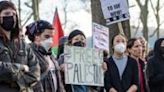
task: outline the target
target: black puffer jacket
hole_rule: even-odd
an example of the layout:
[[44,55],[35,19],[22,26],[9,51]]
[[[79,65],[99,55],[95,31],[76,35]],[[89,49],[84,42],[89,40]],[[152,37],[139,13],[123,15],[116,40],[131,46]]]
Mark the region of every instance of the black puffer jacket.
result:
[[[40,69],[38,61],[35,56],[32,50],[29,45],[28,45],[23,41],[25,40],[18,40],[8,41],[7,43],[2,40],[2,37],[0,40],[0,91],[3,92],[32,92],[31,87],[32,86],[36,84],[36,83],[40,78]],[[29,68],[29,72],[25,72],[24,69],[24,65],[27,65]]]

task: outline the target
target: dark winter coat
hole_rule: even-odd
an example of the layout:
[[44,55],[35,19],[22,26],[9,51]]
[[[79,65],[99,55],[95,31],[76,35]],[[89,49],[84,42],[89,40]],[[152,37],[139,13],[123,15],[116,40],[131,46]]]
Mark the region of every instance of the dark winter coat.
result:
[[105,88],[107,92],[113,87],[114,88],[119,92],[126,92],[130,87],[131,86],[134,84],[138,86],[138,69],[136,60],[135,60],[130,57],[128,57],[127,64],[123,73],[122,78],[121,80],[120,77],[118,69],[112,57],[112,55],[108,60],[107,65],[108,69],[105,73],[104,84],[105,82]]
[[[40,78],[40,69],[38,61],[35,56],[32,50],[29,45],[28,45],[23,41],[25,40],[20,40],[16,39],[11,41],[5,42],[4,41],[2,37],[0,37],[0,92],[32,92],[31,86],[34,86]],[[25,72],[24,69],[23,65],[27,65],[29,68],[29,72]]]
[[[58,63],[55,59],[51,54],[52,53],[48,53],[42,46],[37,46],[37,45],[33,43],[31,44],[30,44],[35,54],[39,60],[39,64],[41,68],[41,79],[34,88],[35,91],[33,92],[65,92],[65,90],[62,83],[61,78],[60,69]],[[52,63],[54,67],[53,71],[52,69],[49,69],[49,62],[53,62]],[[55,88],[54,84],[53,77],[55,77],[57,81],[57,88]],[[50,58],[51,59],[46,59],[46,58]]]
[[164,41],[164,38],[160,38],[162,39],[158,39],[155,43],[154,50],[154,55],[148,60],[147,69],[148,82],[149,84],[150,92],[164,92],[164,53],[161,52],[163,51],[159,48],[161,48],[160,46],[162,41]]

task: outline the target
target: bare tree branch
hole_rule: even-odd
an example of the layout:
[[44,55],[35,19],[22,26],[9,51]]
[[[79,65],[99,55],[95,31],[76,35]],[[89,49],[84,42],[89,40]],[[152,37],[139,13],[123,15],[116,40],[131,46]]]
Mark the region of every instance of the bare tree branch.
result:
[[21,27],[21,2],[22,1],[18,0],[18,5],[19,17],[19,24]]
[[[68,13],[73,13],[78,11],[78,9],[67,9],[69,8],[69,4],[70,0],[62,0],[64,1],[64,5],[62,11],[63,9],[64,15],[64,23],[63,21],[62,25],[64,29],[68,28],[68,26],[67,26],[69,23],[74,23],[72,24],[71,24],[72,28],[77,27],[75,26],[79,26],[75,23],[72,22],[74,21],[69,20],[68,15]],[[83,6],[79,8],[85,9],[86,12],[90,13],[91,11],[90,7],[89,6],[90,0],[80,0],[81,6]]]
[[30,3],[26,2],[23,4],[27,6],[27,7],[32,9],[32,6],[28,4]]
[[155,35],[156,32],[157,34],[158,39],[160,34],[159,33],[160,29],[159,31],[160,27],[160,18],[159,14],[160,8],[160,0],[157,1],[157,3],[156,8],[154,8],[152,0],[150,0],[150,3],[153,10],[154,15],[156,19],[157,27],[154,31],[152,35],[149,36],[151,37]]
[[[156,29],[154,31],[149,37],[153,37],[156,33],[158,31],[156,27]],[[163,21],[158,25],[160,26],[164,24],[164,21]]]
[[149,14],[148,7],[148,0],[145,0],[143,6],[141,3],[142,0],[136,0],[137,3],[139,7],[141,12],[140,11],[140,16],[141,22],[143,26],[142,33],[143,31],[143,35],[148,42],[148,24],[147,26],[148,22],[147,19],[148,21],[148,12]]
[[141,0],[136,0],[136,1],[140,8],[140,10],[143,6],[140,1]]
[[141,21],[140,23],[139,19],[138,18],[138,26],[137,26],[135,31],[134,34],[135,35],[136,35],[139,29]]
[[150,4],[153,11],[156,16],[156,14],[155,9],[153,5],[152,0],[150,0]]
[[33,14],[32,12],[27,18],[25,22],[23,23],[22,27],[26,25],[26,24],[31,18]]
[[64,15],[64,23],[62,25],[64,26],[64,30],[67,26],[67,21],[68,23],[67,19],[68,21],[67,16],[68,11],[67,13],[68,4],[67,0],[64,0],[65,4],[63,9]]
[[88,5],[90,2],[90,0],[81,0],[81,2],[83,5],[83,10],[84,8],[86,12],[90,13],[91,11],[90,7],[87,7],[90,5]]

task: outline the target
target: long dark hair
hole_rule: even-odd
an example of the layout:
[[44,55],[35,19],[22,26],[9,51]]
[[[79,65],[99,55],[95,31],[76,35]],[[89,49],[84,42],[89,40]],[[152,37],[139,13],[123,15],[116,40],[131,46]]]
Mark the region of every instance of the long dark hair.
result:
[[[132,38],[128,40],[127,45],[127,49],[131,49],[134,45],[135,41],[140,40],[136,38]],[[130,53],[129,54],[130,56]]]
[[136,38],[132,38],[128,40],[127,44],[127,48],[130,49],[132,48],[136,40],[140,40]]
[[158,59],[164,60],[163,59],[162,54],[161,49],[160,51],[162,41],[164,41],[164,38],[161,38],[157,40],[156,41],[154,45],[154,56]]
[[[12,2],[8,1],[1,1],[0,4],[0,13],[4,10],[10,8],[16,11],[16,7],[15,6]],[[14,39],[19,37],[19,32],[20,30],[18,18],[18,15],[16,15],[16,24],[15,28],[11,30],[11,36],[10,34],[11,39]],[[2,30],[2,27],[0,27],[0,35],[5,43],[7,41],[7,37],[6,36]]]

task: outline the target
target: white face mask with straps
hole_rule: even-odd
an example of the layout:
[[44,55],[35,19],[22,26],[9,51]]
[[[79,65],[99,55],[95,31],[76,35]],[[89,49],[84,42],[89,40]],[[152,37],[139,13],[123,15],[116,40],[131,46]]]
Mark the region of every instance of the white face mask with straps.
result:
[[43,46],[47,52],[48,52],[48,51],[51,47],[52,42],[52,38],[48,38],[50,39],[47,39],[43,41],[41,41],[41,46]]
[[124,53],[126,49],[126,47],[122,42],[120,43],[119,43],[114,46],[114,50],[119,53]]

